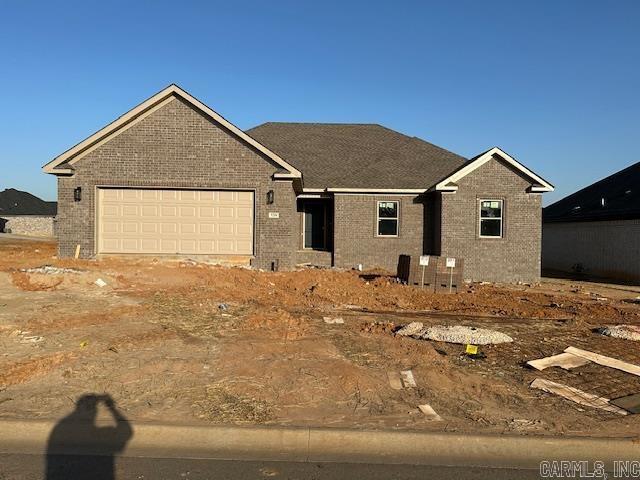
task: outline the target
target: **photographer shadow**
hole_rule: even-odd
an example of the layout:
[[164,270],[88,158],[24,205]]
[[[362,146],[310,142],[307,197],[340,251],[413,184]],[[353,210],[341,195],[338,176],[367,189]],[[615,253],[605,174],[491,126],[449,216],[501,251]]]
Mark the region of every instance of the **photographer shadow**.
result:
[[[76,403],[75,410],[57,423],[49,436],[47,448],[45,480],[78,480],[82,479],[103,480],[115,480],[115,455],[122,452],[133,435],[133,430],[130,423],[116,407],[112,398],[108,395],[87,394],[80,397]],[[115,422],[115,426],[100,426],[96,423],[100,402],[104,405]]]

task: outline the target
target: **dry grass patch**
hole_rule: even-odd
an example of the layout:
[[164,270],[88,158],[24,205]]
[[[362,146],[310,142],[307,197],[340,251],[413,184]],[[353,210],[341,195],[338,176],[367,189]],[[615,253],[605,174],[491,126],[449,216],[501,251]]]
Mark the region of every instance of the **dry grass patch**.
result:
[[193,407],[198,418],[205,419],[217,423],[244,423],[257,424],[264,423],[275,418],[272,409],[269,403],[263,400],[244,395],[235,394],[229,391],[226,386],[221,383],[206,385],[203,397],[193,403]]

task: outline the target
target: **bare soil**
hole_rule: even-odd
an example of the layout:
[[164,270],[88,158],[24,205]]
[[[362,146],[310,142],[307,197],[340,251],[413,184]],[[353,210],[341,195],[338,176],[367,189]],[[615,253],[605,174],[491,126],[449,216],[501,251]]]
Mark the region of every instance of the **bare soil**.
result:
[[[570,345],[640,364],[640,346],[632,341],[602,336],[593,330],[604,325],[625,324],[640,325],[640,307],[637,289],[554,279],[535,286],[469,285],[457,294],[436,294],[398,284],[392,277],[379,273],[312,269],[273,273],[240,268],[219,267],[178,260],[108,258],[97,260],[57,259],[52,241],[0,241],[0,417],[57,419],[67,413],[80,395],[91,392],[111,394],[125,414],[134,421],[332,426],[471,432],[635,436],[640,430],[638,415],[621,416],[574,404],[564,399],[528,388],[533,378],[542,377],[609,398],[640,392],[640,377],[591,364],[569,371],[553,368],[540,372],[525,367],[526,361],[561,352]],[[413,320],[429,325],[469,325],[500,331],[514,338],[514,343],[480,347],[481,359],[466,356],[462,345],[394,337],[393,330]],[[387,374],[412,368],[418,387],[399,390],[391,388]],[[82,272],[51,275],[21,271],[48,264],[76,269]],[[427,422],[416,406],[428,402],[444,420],[440,422]],[[344,324],[326,324],[325,316],[344,318]],[[102,288],[94,283],[99,277],[108,284]]]

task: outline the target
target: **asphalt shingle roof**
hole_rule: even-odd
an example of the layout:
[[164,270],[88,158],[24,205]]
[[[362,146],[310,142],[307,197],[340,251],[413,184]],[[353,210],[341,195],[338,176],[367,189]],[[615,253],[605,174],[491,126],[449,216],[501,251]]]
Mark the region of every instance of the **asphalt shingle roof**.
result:
[[561,222],[607,220],[629,219],[640,218],[640,161],[616,173],[578,191],[543,209],[543,221],[548,222]]
[[247,130],[248,134],[302,172],[305,188],[369,188],[392,189],[424,189],[429,188],[465,163],[467,159],[416,137],[411,137],[376,124],[279,123],[269,122]]
[[15,215],[28,215],[55,216],[57,212],[57,202],[51,202],[45,201],[29,193],[11,188],[0,192],[0,218],[4,215],[10,216]]

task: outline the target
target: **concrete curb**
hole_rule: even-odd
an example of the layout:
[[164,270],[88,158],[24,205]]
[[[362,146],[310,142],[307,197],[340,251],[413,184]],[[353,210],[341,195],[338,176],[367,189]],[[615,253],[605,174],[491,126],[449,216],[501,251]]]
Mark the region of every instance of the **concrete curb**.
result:
[[[474,466],[538,469],[540,461],[569,460],[600,460],[609,466],[613,460],[640,460],[640,439],[629,439],[487,435],[475,435],[389,431],[372,431],[320,428],[292,428],[160,425],[154,424],[134,424],[134,435],[122,455],[164,458],[192,458],[310,462],[331,462]],[[6,420],[0,422],[0,453],[46,453],[47,438],[56,422]],[[101,454],[100,440],[86,436],[86,425],[77,424],[77,432],[72,432],[65,452],[57,453]]]

